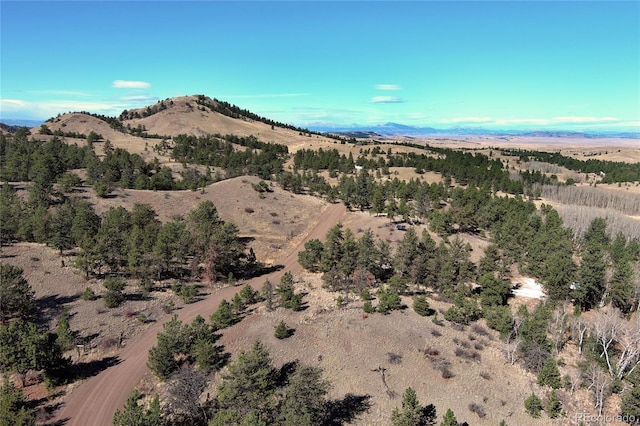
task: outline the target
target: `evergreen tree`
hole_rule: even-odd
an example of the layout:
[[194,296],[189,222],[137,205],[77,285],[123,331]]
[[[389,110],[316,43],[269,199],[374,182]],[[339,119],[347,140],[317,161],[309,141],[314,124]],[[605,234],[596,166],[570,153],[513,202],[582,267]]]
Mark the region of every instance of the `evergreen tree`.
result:
[[422,426],[433,425],[436,414],[434,409],[430,412],[419,403],[415,391],[410,387],[404,391],[401,411],[397,408],[392,411],[391,424],[394,426]]
[[460,425],[457,420],[454,413],[451,409],[448,409],[444,416],[443,415],[443,420],[440,424],[440,426],[458,426]]
[[606,284],[605,278],[606,268],[606,264],[604,258],[604,254],[609,245],[609,238],[606,232],[606,221],[601,218],[596,218],[591,223],[583,237],[583,245],[582,260],[578,271],[579,279],[579,285],[575,292],[576,298],[583,309],[590,309],[599,303],[604,293]]
[[246,305],[251,305],[257,302],[259,296],[259,292],[253,290],[253,289],[250,284],[246,284],[242,289],[239,294],[242,299]]
[[267,310],[268,311],[272,311],[274,309],[273,302],[273,286],[269,280],[267,279],[263,285],[261,292],[262,296],[265,301],[265,306]]
[[135,388],[128,398],[122,410],[117,410],[114,415],[113,422],[113,426],[162,426],[166,424],[164,420],[163,414],[160,409],[159,400],[157,394],[152,401],[149,408],[145,410],[143,406],[138,404],[141,395]]
[[283,425],[292,426],[318,425],[323,424],[325,413],[326,395],[330,386],[328,382],[322,379],[322,371],[319,367],[305,366],[297,366],[294,373],[289,377],[288,384],[284,392],[284,398],[280,405],[279,412],[279,416]]
[[35,417],[33,411],[29,409],[23,393],[20,389],[16,389],[10,381],[6,373],[3,377],[3,382],[0,388],[0,426],[30,426],[35,425]]
[[69,311],[65,308],[61,314],[58,320],[56,328],[56,342],[62,350],[66,350],[71,348],[74,340],[72,332],[69,325]]
[[536,418],[540,417],[540,414],[543,408],[542,403],[539,397],[533,393],[529,397],[525,399],[524,404],[526,410],[532,417]]
[[324,247],[321,241],[317,239],[313,239],[308,241],[304,243],[305,250],[298,252],[298,261],[301,266],[311,272],[317,272],[319,269],[320,262],[322,258]]
[[630,418],[640,419],[640,386],[633,386],[629,391],[624,394],[622,398],[621,409],[621,414]]
[[61,255],[64,250],[72,249],[75,245],[75,241],[73,240],[72,227],[75,214],[74,213],[72,205],[68,200],[63,205],[57,208],[51,219],[50,232],[50,237],[49,242],[51,246],[59,250]]
[[217,309],[211,316],[210,321],[213,327],[218,330],[228,327],[234,324],[237,320],[237,318],[233,311],[231,304],[224,298],[220,303]]
[[[256,341],[250,351],[241,351],[236,361],[229,365],[227,373],[223,375],[223,380],[218,389],[216,400],[217,409],[214,413],[210,425],[268,424],[272,414],[273,400],[276,388],[276,372],[272,365],[271,357],[260,341]],[[248,418],[252,418],[256,422],[246,423]]]
[[21,213],[22,208],[20,200],[15,190],[6,182],[5,182],[0,189],[0,246],[5,243],[9,242],[16,238],[22,218]]
[[544,409],[547,414],[549,418],[557,418],[562,412],[562,405],[559,399],[555,390],[555,388],[550,394],[545,403]]
[[281,320],[276,327],[275,330],[274,336],[279,339],[285,339],[291,336],[291,329],[289,329],[283,320]]
[[625,260],[620,260],[614,267],[614,272],[609,285],[609,296],[614,306],[618,308],[625,314],[629,313],[634,304],[635,289],[633,279],[633,271],[629,261]]
[[413,304],[413,308],[416,313],[421,316],[425,316],[433,314],[433,309],[431,309],[429,304],[425,296],[421,295],[414,298]]
[[123,292],[126,286],[126,282],[120,278],[112,277],[108,277],[103,283],[104,287],[108,290],[103,297],[106,308],[114,308],[120,306],[125,300],[125,296]]
[[552,357],[548,357],[545,361],[537,377],[538,384],[541,386],[549,386],[553,389],[557,389],[561,387],[561,376],[556,363],[555,359]]
[[35,293],[23,275],[23,270],[18,267],[0,262],[0,324],[4,324],[10,319],[17,317],[24,319],[28,319],[33,317],[36,308],[34,298]]

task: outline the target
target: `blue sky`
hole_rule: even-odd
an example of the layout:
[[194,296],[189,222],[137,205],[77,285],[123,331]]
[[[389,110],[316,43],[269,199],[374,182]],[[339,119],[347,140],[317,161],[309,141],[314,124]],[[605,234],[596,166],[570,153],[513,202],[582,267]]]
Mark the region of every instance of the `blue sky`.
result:
[[116,116],[123,110],[148,105],[164,98],[192,94],[203,94],[225,100],[273,119],[304,126],[322,123],[372,125],[392,122],[441,128],[455,127],[640,130],[640,2],[526,1],[301,2],[129,1],[91,2],[1,1],[0,118],[45,119],[65,112],[82,110]]

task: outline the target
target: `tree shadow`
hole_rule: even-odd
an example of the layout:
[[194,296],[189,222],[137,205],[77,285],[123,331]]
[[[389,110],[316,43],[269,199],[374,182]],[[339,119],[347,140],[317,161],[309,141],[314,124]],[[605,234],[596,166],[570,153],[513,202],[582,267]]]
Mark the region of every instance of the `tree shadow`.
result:
[[65,305],[73,302],[79,299],[80,295],[76,293],[75,295],[65,296],[53,295],[37,298],[35,301],[38,307],[40,320],[44,323],[48,323],[61,313]]
[[78,363],[74,365],[72,371],[72,375],[74,380],[80,380],[95,376],[100,373],[100,372],[118,364],[121,362],[120,358],[116,356],[112,356],[97,360],[91,361]]
[[254,270],[250,272],[243,274],[243,278],[247,279],[269,274],[284,269],[284,265],[277,264],[279,265],[274,265],[266,266],[262,265]]
[[372,404],[370,395],[356,395],[349,393],[343,399],[328,401],[325,406],[326,411],[325,420],[322,425],[331,426],[339,426],[353,421],[361,414],[369,410]]
[[275,381],[277,387],[283,387],[287,385],[290,376],[295,372],[299,365],[299,363],[296,359],[296,361],[291,361],[286,363],[279,368],[275,373]]

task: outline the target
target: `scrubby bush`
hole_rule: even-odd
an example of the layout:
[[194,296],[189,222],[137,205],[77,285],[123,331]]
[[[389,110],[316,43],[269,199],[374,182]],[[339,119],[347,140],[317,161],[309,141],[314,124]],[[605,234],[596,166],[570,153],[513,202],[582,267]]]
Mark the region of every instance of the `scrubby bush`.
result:
[[543,408],[542,403],[539,397],[533,393],[526,399],[525,398],[524,405],[526,410],[532,417],[536,418],[540,417],[541,412]]

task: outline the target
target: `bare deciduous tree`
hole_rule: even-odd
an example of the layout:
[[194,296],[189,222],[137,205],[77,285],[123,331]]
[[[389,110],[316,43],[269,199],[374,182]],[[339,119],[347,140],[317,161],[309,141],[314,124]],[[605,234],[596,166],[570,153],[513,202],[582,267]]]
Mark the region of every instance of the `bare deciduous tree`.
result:
[[609,351],[614,348],[614,344],[620,337],[624,328],[624,321],[622,318],[619,310],[614,308],[610,309],[597,311],[593,321],[596,340],[602,349],[600,356],[605,358],[610,375],[614,376],[614,369],[609,355]]
[[567,302],[559,305],[553,310],[551,320],[549,326],[549,331],[553,345],[554,355],[557,356],[567,340],[568,323],[567,316]]
[[594,406],[598,411],[599,415],[602,416],[603,412],[604,404],[611,391],[611,384],[612,380],[611,377],[596,364],[591,364],[586,372],[586,380],[589,385],[587,389],[594,391]]
[[572,322],[572,331],[574,340],[577,342],[578,350],[579,355],[582,356],[582,349],[585,335],[588,328],[587,324],[585,322],[581,317],[576,317]]
[[636,367],[640,364],[640,316],[636,314],[632,320],[627,322],[624,322],[617,342],[620,349],[617,368],[618,372],[617,377],[620,379],[626,375],[632,373]]
[[201,401],[201,396],[207,385],[206,375],[201,371],[197,370],[190,366],[186,365],[171,376],[167,390],[168,410],[183,424],[196,424],[202,420],[207,421],[207,413],[205,405]]
[[505,343],[505,346],[503,352],[507,361],[510,365],[514,365],[517,362],[518,358],[521,341],[520,337],[509,338]]

